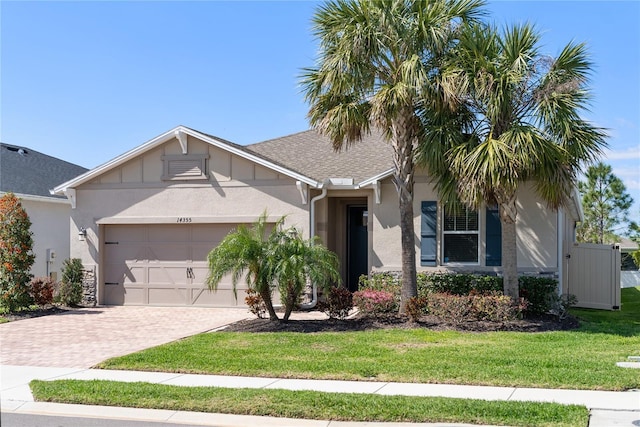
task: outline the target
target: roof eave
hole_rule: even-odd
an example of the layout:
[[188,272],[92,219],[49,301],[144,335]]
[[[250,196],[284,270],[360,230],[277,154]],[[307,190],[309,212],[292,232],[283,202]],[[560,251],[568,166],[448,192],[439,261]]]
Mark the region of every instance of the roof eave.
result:
[[212,137],[183,126],[178,126],[160,135],[133,149],[126,152],[103,164],[98,166],[75,178],[59,185],[50,192],[56,195],[64,195],[66,190],[70,188],[75,188],[104,173],[120,165],[145,152],[174,138],[180,131],[246,159],[317,188],[322,184],[308,177],[292,171],[232,146],[224,142]]

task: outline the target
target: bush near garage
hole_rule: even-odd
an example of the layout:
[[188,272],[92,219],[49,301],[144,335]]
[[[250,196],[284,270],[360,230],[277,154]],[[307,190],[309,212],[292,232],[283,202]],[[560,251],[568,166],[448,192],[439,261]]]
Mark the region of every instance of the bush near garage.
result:
[[29,291],[34,303],[41,307],[43,307],[52,304],[54,300],[54,293],[56,285],[55,281],[47,277],[37,277],[32,279],[30,283],[30,287]]
[[71,307],[77,306],[81,303],[83,294],[82,286],[83,274],[83,266],[81,260],[78,258],[71,258],[66,260],[63,262],[62,273],[62,280],[58,285],[54,295],[54,301],[63,305]]
[[31,222],[19,199],[12,193],[6,193],[0,200],[0,308],[11,313],[30,306],[32,302],[28,284],[32,276],[29,271],[35,260],[35,256],[32,251],[33,243],[32,234],[30,230]]

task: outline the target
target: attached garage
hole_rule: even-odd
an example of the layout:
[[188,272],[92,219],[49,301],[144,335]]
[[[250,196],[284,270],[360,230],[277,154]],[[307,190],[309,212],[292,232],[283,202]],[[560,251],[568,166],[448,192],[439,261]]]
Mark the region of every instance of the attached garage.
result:
[[237,224],[181,224],[118,224],[104,225],[104,236],[102,242],[104,287],[102,302],[108,305],[156,305],[173,306],[177,305],[198,306],[231,307],[244,304],[244,290],[247,285],[243,282],[239,283],[237,289],[238,299],[234,296],[230,276],[222,280],[216,292],[209,291],[205,283],[208,273],[206,256]]

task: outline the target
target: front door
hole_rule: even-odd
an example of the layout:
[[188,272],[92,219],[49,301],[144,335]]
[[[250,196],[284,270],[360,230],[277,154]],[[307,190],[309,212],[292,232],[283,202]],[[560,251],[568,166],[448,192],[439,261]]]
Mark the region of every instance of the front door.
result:
[[366,205],[347,205],[347,212],[347,286],[350,291],[354,292],[358,290],[358,281],[360,276],[368,274],[368,243],[367,226],[368,214]]

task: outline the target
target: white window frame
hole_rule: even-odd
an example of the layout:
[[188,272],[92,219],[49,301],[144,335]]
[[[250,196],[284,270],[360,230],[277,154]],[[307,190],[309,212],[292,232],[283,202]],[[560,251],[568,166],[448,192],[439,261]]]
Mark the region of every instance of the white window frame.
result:
[[[463,265],[480,265],[481,261],[481,248],[482,244],[481,237],[481,219],[480,210],[472,210],[463,206],[461,209],[464,209],[467,216],[471,212],[475,212],[477,219],[476,217],[477,230],[446,230],[445,224],[446,222],[446,206],[443,205],[441,215],[441,255],[442,265],[450,266]],[[477,247],[476,260],[468,262],[447,262],[445,258],[445,235],[475,235],[477,239]],[[468,218],[466,222],[468,223]]]

